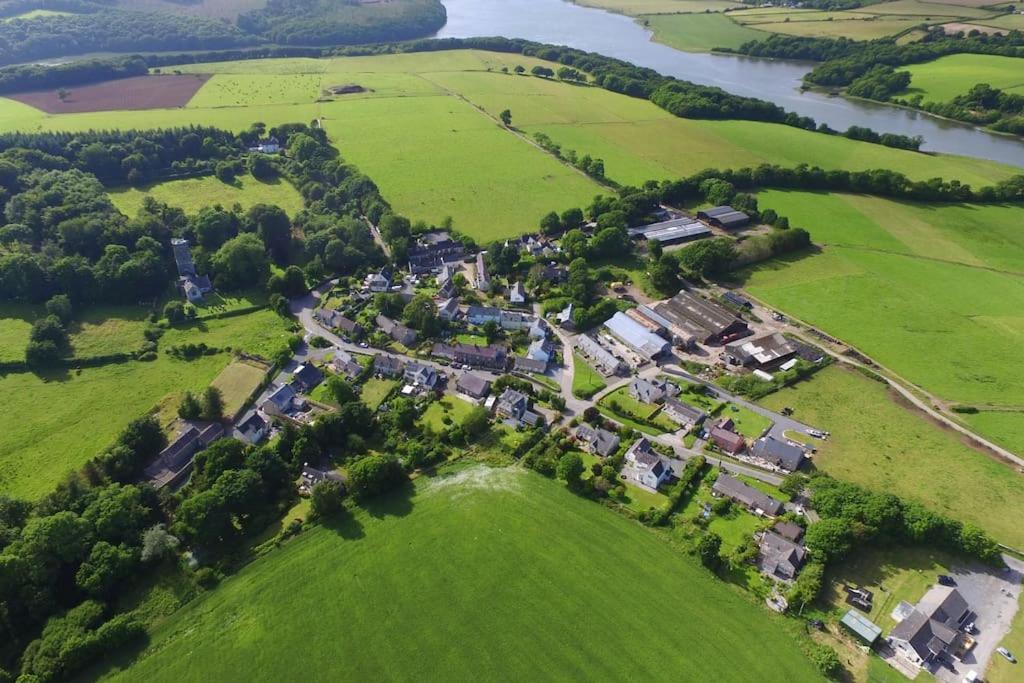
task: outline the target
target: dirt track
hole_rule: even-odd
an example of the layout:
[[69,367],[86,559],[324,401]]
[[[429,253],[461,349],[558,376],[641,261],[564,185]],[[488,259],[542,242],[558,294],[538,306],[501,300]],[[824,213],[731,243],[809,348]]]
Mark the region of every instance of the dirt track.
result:
[[57,89],[27,92],[12,95],[8,97],[51,114],[75,113],[120,110],[140,110],[183,107],[210,77],[206,75],[181,74],[177,75],[156,75],[140,76],[114,80],[79,87],[67,88],[67,95],[63,101],[59,98]]

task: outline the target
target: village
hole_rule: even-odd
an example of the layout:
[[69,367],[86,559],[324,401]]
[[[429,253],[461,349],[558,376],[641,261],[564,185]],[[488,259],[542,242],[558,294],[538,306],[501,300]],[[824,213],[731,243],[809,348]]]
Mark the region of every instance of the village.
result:
[[[472,253],[444,230],[419,234],[404,268],[386,265],[357,282],[327,281],[289,304],[303,330],[303,343],[288,363],[278,370],[228,429],[219,423],[183,422],[170,444],[145,473],[155,487],[178,487],[187,482],[195,454],[225,435],[255,445],[272,438],[285,424],[308,425],[333,409],[324,387],[330,376],[340,377],[365,391],[370,382],[379,398],[370,407],[386,413],[391,398],[413,399],[422,414],[440,400],[482,408],[502,429],[567,433],[595,474],[611,462],[621,463],[616,477],[636,499],[656,503],[694,457],[713,465],[714,478],[699,487],[686,509],[708,526],[739,527],[736,554],[745,553],[746,571],[758,576],[756,590],[773,610],[786,611],[786,596],[808,561],[803,530],[818,518],[808,497],[786,485],[813,461],[816,443],[829,438],[828,426],[803,424],[788,409],[774,413],[741,394],[744,381],[783,386],[833,361],[828,352],[788,331],[785,317],[733,291],[685,286],[669,298],[653,299],[626,282],[605,282],[600,295],[616,302],[616,312],[592,328],[579,329],[573,303],[552,308],[550,292],[571,279],[558,240],[535,234],[501,245],[532,264],[528,273],[492,274],[486,249]],[[911,678],[923,669],[946,681],[975,680],[1010,625],[1006,615],[1020,593],[1019,573],[997,576],[981,567],[964,567],[959,575],[893,607],[889,634],[870,619],[873,592],[859,586],[844,586],[849,609],[840,621],[851,637]],[[668,248],[748,225],[749,216],[726,206],[699,212],[695,218],[666,210],[661,222],[628,231],[632,241]],[[197,275],[185,241],[177,240],[174,247],[183,297],[194,303],[212,290],[209,279]],[[328,462],[311,462],[304,465],[296,487],[303,496],[323,481],[345,481]],[[432,323],[417,330],[394,313],[416,300],[431,302],[424,314]]]

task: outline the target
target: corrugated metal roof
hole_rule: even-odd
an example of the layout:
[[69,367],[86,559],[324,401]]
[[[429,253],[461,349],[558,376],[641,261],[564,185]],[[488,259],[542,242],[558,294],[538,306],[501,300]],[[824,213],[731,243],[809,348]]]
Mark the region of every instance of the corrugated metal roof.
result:
[[665,352],[670,348],[669,343],[651,332],[646,328],[621,312],[617,312],[614,316],[603,324],[616,336],[635,350],[648,357],[653,357]]
[[846,627],[868,643],[871,644],[881,635],[882,629],[854,609],[850,609],[841,619],[841,623]]

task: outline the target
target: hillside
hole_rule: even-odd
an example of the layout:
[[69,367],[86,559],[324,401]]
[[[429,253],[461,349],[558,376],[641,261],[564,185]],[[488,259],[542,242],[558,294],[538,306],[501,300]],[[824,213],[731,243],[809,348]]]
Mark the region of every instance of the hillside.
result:
[[493,470],[477,466],[452,474],[420,480],[411,498],[393,497],[333,529],[318,527],[246,569],[154,630],[150,646],[114,680],[231,680],[243,669],[252,680],[502,679],[507,680],[582,678],[660,680],[816,680],[816,674],[781,622],[739,596],[690,559],[683,558],[647,530],[572,494],[540,476],[518,469]]

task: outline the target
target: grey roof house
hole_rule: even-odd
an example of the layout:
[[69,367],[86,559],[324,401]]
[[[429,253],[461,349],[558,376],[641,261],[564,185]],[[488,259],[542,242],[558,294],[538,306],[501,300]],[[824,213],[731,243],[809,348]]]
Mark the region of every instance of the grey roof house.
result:
[[620,439],[618,435],[602,428],[595,428],[587,424],[582,424],[576,429],[575,436],[576,440],[589,452],[600,457],[607,457],[613,454],[619,449]]
[[385,354],[377,354],[374,358],[374,372],[380,375],[392,378],[402,375],[404,371],[404,362],[398,357]]
[[489,380],[469,372],[465,372],[457,378],[456,387],[459,392],[475,399],[482,399],[486,397],[490,390],[491,384]]
[[945,656],[953,656],[959,649],[963,639],[962,627],[972,614],[967,602],[956,589],[947,586],[934,586],[920,600],[913,611],[892,629],[888,641],[904,658],[922,667]]
[[666,397],[679,395],[680,391],[678,386],[666,380],[656,378],[649,380],[640,377],[636,377],[630,384],[629,389],[630,396],[638,401],[651,404],[663,402]]
[[772,517],[780,515],[784,510],[783,504],[779,501],[751,486],[725,473],[720,473],[712,488],[713,493],[729,498],[751,510]]
[[309,392],[324,380],[324,375],[318,368],[311,363],[304,363],[294,370],[291,384],[298,386],[303,392]]
[[540,419],[539,415],[529,410],[529,399],[526,395],[508,387],[499,398],[496,405],[496,414],[501,417],[511,422],[533,426],[539,423]]
[[755,441],[751,449],[751,454],[755,457],[786,472],[793,472],[798,470],[806,458],[804,450],[787,442],[776,439],[771,436],[765,436]]
[[404,346],[409,347],[414,346],[417,340],[417,332],[383,315],[378,315],[375,320],[381,330],[395,341]]
[[792,581],[802,567],[806,559],[807,552],[803,545],[793,542],[771,531],[766,531],[760,539],[758,565],[762,573],[770,577],[786,581]]
[[663,407],[663,413],[677,423],[684,427],[695,427],[700,425],[707,417],[705,412],[697,408],[672,397],[667,397],[664,402]]

